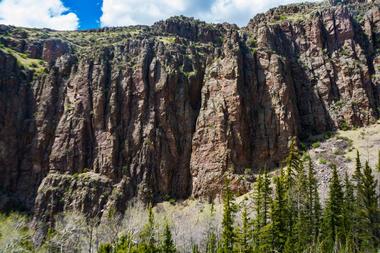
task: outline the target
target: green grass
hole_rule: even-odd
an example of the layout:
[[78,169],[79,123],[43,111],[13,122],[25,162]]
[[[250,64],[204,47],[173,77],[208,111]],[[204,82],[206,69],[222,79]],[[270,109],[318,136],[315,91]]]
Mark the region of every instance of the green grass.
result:
[[43,60],[30,58],[25,54],[4,46],[5,45],[0,44],[0,50],[15,57],[19,66],[32,71],[36,74],[39,75],[45,72],[46,70],[45,63]]
[[172,36],[167,36],[169,37],[160,37],[157,39],[165,44],[172,44],[176,42],[176,37]]
[[319,148],[320,146],[320,142],[319,141],[312,144],[313,149],[314,148]]
[[319,161],[320,164],[322,164],[326,165],[328,162],[326,159],[322,158],[320,158]]
[[287,15],[283,14],[277,17],[277,19],[273,20],[273,22],[269,24],[279,24],[285,22],[283,21],[295,22],[299,22],[305,20],[307,20],[309,17],[309,15],[302,13],[293,13],[295,14],[291,14]]

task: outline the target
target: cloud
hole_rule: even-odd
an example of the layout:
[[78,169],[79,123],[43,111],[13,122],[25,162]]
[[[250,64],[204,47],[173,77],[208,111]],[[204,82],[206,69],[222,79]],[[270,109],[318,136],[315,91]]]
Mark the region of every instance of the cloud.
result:
[[103,4],[102,8],[103,14],[101,18],[101,22],[102,26],[120,26],[124,25],[147,24],[151,24],[161,19],[175,15],[186,13],[188,10],[194,8],[191,6],[202,0],[188,1],[190,0],[103,0]]
[[212,22],[224,22],[235,23],[242,26],[246,25],[250,19],[259,13],[265,12],[271,8],[281,5],[298,2],[305,2],[302,0],[244,0],[215,0],[213,4],[210,9],[204,15],[207,21]]
[[273,7],[280,5],[297,2],[303,2],[306,0],[103,0],[101,23],[102,26],[118,26],[140,24],[145,24],[149,25],[159,20],[164,19],[176,15],[181,15],[192,16],[208,22],[218,23],[223,22],[235,23],[242,26],[246,25],[253,16],[261,12],[264,12]]
[[60,30],[74,30],[78,28],[79,22],[77,15],[67,9],[60,0],[0,0],[0,23],[19,26],[41,28],[48,28]]

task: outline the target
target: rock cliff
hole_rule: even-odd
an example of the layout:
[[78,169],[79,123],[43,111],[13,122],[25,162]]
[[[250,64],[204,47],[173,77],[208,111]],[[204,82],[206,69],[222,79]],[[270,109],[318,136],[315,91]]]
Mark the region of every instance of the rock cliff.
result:
[[34,212],[36,220],[50,220],[54,214],[67,210],[79,210],[91,216],[99,216],[111,210],[123,212],[131,199],[138,198],[147,201],[158,201],[170,198],[181,199],[193,197],[213,198],[219,193],[225,177],[230,177],[235,191],[246,192],[254,175],[263,167],[274,168],[279,166],[286,155],[289,142],[293,135],[303,142],[310,136],[336,130],[369,125],[379,118],[380,94],[380,7],[378,2],[350,1],[341,4],[335,1],[330,4],[314,3],[282,6],[256,16],[243,28],[228,24],[209,24],[187,17],[174,17],[150,26],[138,26],[75,32],[61,32],[45,29],[29,29],[0,25],[0,178],[1,192],[0,209],[22,207]]

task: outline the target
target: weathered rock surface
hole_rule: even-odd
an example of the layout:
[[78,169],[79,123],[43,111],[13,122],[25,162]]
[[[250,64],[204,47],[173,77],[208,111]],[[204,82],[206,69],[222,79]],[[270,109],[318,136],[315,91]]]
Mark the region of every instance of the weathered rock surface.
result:
[[[364,126],[376,121],[379,116],[380,92],[380,4],[364,2],[344,5],[307,4],[283,6],[253,18],[245,28],[240,29],[233,25],[211,25],[184,17],[178,17],[156,23],[151,27],[140,26],[81,32],[61,32],[0,26],[0,179],[0,185],[9,200],[19,201],[28,209],[33,211],[37,220],[50,220],[55,213],[67,210],[79,210],[91,216],[100,215],[108,210],[124,211],[131,198],[159,201],[167,198],[214,197],[219,193],[225,178],[231,177],[235,191],[246,192],[249,188],[249,178],[261,168],[279,166],[286,154],[290,137],[297,136],[301,141],[313,135],[344,128]],[[37,67],[26,64],[33,58],[42,59]],[[5,201],[0,201],[0,209],[9,206]]]

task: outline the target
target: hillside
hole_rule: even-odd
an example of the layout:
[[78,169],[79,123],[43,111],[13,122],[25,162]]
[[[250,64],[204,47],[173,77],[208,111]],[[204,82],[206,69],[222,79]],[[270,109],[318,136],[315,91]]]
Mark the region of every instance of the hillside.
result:
[[[344,130],[341,136],[350,137],[350,129],[362,127],[377,134],[380,103],[380,7],[377,2],[349,1],[343,4],[313,3],[282,6],[256,16],[243,28],[228,24],[211,24],[181,16],[158,22],[151,26],[136,26],[83,31],[60,32],[47,29],[34,29],[0,25],[0,182],[1,190],[0,209],[9,210],[22,209],[34,214],[35,221],[51,221],[54,215],[66,211],[78,211],[91,217],[101,216],[112,211],[123,213],[132,199],[155,203],[171,199],[180,200],[189,198],[212,199],[220,194],[225,178],[231,179],[233,191],[243,194],[251,190],[251,185],[262,168],[278,169],[287,155],[291,138],[295,136],[299,145],[303,144],[307,147],[315,143],[315,136],[332,137],[331,133]],[[318,154],[329,153],[328,141],[312,153],[323,163]],[[378,142],[376,134],[368,134],[369,142]],[[352,159],[353,149],[342,159]],[[366,155],[365,145],[361,144],[357,147]]]

